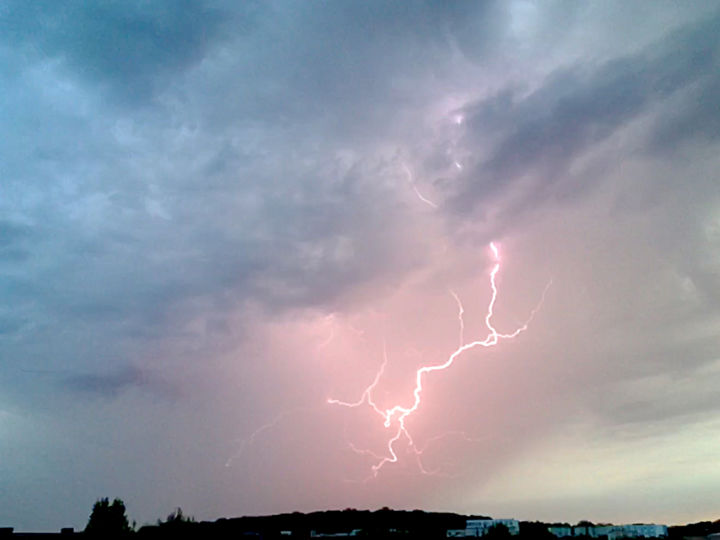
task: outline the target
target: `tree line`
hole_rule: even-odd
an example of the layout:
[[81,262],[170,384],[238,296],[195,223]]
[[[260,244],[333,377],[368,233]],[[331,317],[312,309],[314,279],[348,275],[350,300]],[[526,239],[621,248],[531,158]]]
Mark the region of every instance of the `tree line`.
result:
[[[307,513],[296,512],[266,516],[249,516],[234,518],[222,518],[212,522],[198,522],[191,516],[185,515],[181,508],[177,508],[163,520],[159,520],[154,524],[137,527],[136,523],[129,520],[124,502],[117,498],[111,502],[107,497],[95,501],[85,531],[88,536],[99,538],[119,538],[132,536],[140,540],[160,540],[166,538],[188,537],[224,539],[231,538],[274,540],[307,539],[324,535],[350,534],[361,537],[386,540],[433,539],[446,539],[447,529],[464,529],[467,519],[490,519],[486,516],[470,516],[451,513],[395,510],[385,507],[376,511],[351,509],[322,511]],[[687,536],[703,536],[720,532],[720,519],[679,526],[669,527],[669,538],[683,538]],[[511,537],[520,540],[525,538],[542,539],[556,538],[548,531],[549,523],[520,521],[520,535]],[[492,529],[483,537],[489,540],[511,538],[507,528],[501,525]]]

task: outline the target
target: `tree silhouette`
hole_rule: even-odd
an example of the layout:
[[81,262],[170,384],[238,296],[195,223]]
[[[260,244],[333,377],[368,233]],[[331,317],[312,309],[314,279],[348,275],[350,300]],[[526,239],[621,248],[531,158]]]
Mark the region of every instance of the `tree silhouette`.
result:
[[165,522],[159,521],[158,525],[165,524],[190,523],[194,523],[195,521],[194,517],[184,515],[182,509],[178,506],[172,513],[168,515]]
[[95,502],[87,526],[86,524],[85,532],[90,535],[106,537],[115,537],[127,535],[133,531],[127,519],[125,504],[122,500],[117,498],[110,503],[108,498],[102,498]]

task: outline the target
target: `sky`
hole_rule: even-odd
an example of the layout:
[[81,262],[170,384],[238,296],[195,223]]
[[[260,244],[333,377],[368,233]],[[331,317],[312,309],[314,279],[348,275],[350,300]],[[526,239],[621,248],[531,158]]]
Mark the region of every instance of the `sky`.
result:
[[[179,507],[197,519],[354,507],[439,510],[532,520],[679,523],[716,518],[720,484],[720,141],[720,8],[716,2],[369,2],[105,0],[101,2],[5,0],[0,7],[0,428],[0,525],[35,531],[84,526],[95,499],[121,497],[137,524],[154,522]],[[405,434],[387,446],[400,427],[400,412],[383,421],[386,409],[413,406],[417,369],[444,364],[461,344],[474,342],[446,369],[423,374],[418,406],[404,417]],[[513,339],[497,338],[486,324],[494,274],[497,292],[490,324],[501,335],[528,326]]]

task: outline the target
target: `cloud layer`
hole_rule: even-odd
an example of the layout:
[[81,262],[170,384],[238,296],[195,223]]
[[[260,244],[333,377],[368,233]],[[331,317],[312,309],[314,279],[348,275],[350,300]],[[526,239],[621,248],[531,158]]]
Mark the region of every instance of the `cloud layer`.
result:
[[[717,442],[718,326],[720,322],[720,196],[718,176],[718,11],[712,6],[645,5],[505,2],[479,4],[336,2],[319,8],[302,2],[217,2],[106,2],[102,5],[8,2],[0,9],[0,116],[5,135],[0,141],[0,472],[9,487],[0,496],[0,521],[22,530],[82,526],[95,498],[121,496],[137,521],[152,521],[178,506],[202,519],[253,513],[347,507],[420,507],[553,520],[668,521],[715,517],[708,503],[720,489],[712,445]],[[493,349],[467,353],[452,370],[428,378],[422,407],[409,423],[435,476],[424,476],[401,445],[401,461],[366,483],[373,459],[351,451],[350,444],[382,453],[386,432],[371,412],[328,407],[327,398],[358,399],[388,353],[388,365],[376,397],[386,405],[410,401],[415,368],[446,359],[459,342],[455,291],[465,304],[465,338],[484,337],[491,239],[501,247],[503,263],[495,321],[506,331],[524,322],[552,278],[544,304],[526,333]]]

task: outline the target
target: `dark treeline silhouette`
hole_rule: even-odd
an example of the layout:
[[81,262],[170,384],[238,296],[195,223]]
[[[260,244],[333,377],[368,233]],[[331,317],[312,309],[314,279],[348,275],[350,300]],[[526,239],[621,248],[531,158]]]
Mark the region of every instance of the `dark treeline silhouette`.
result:
[[720,519],[713,521],[704,521],[685,525],[673,526],[668,527],[668,538],[673,539],[694,538],[701,538],[706,537],[711,534],[720,534]]
[[[350,509],[303,513],[297,512],[273,515],[224,518],[213,521],[197,521],[179,508],[154,525],[145,525],[137,529],[134,523],[130,524],[123,500],[103,498],[94,504],[85,532],[75,532],[71,529],[64,529],[62,533],[46,534],[30,534],[34,539],[79,536],[90,539],[98,538],[148,540],[160,540],[182,538],[252,540],[302,540],[338,537],[356,537],[383,540],[446,539],[448,529],[465,529],[467,519],[491,519],[487,516],[437,512],[393,510],[386,507],[375,511]],[[489,530],[483,538],[490,540],[513,538],[518,540],[531,539],[551,539],[556,537],[548,530],[549,525],[569,527],[568,523],[554,523],[519,521],[519,535],[511,536],[505,525],[498,525]],[[720,533],[720,520],[669,527],[669,539],[704,538],[711,534]],[[0,538],[25,537],[25,533],[15,533],[9,528],[0,528]],[[592,525],[589,521],[577,525]]]
[[[184,517],[179,509],[165,521],[153,526],[145,526],[136,531],[139,538],[150,540],[183,537],[222,539],[236,538],[272,540],[308,539],[334,535],[346,535],[383,540],[429,539],[434,540],[447,539],[447,529],[464,529],[467,519],[490,519],[486,516],[419,511],[401,511],[384,508],[377,511],[349,509],[338,511],[323,511],[308,513],[297,512],[265,516],[252,516],[226,519],[222,518],[212,522],[196,522],[190,518]],[[569,525],[561,523],[549,523],[537,521],[520,521],[520,534],[512,537],[503,525],[495,526],[483,537],[489,540],[512,538],[519,540],[530,539],[554,539],[555,537],[547,528],[552,525]],[[720,532],[720,520],[713,522],[708,521],[669,528],[669,539],[680,539],[690,537],[703,538],[710,534]],[[582,521],[580,525],[593,525],[588,521]]]
[[259,536],[267,540],[287,538],[290,533],[293,539],[304,539],[319,535],[352,534],[356,536],[379,538],[397,538],[411,536],[415,538],[445,538],[447,529],[463,529],[467,519],[483,519],[485,516],[468,516],[451,513],[424,512],[420,510],[406,511],[398,511],[385,508],[376,511],[349,509],[338,511],[323,511],[308,513],[297,512],[266,516],[252,516],[226,519],[222,518],[213,522],[175,521],[168,520],[157,525],[141,527],[137,532],[139,537],[150,539],[169,538],[177,534],[186,534],[200,538],[230,538]]
[[108,498],[101,498],[94,504],[85,532],[89,535],[106,538],[111,537],[127,535],[133,531],[126,514],[126,510],[124,502],[116,497],[111,504]]

